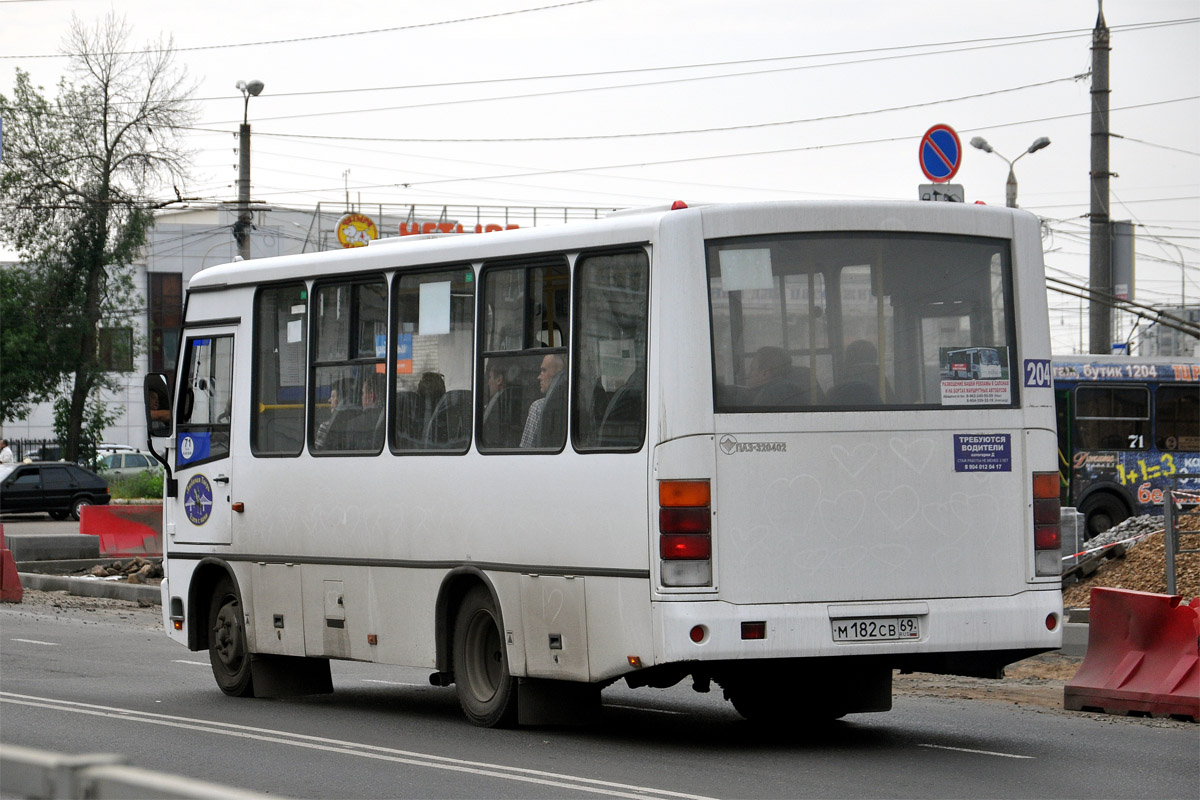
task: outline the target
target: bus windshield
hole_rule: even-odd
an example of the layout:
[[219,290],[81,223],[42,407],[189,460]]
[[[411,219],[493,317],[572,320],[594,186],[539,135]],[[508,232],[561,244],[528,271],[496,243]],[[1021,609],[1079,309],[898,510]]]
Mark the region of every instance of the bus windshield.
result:
[[1013,407],[1016,403],[1012,347],[1014,329],[1009,242],[1003,240],[949,235],[851,232],[762,236],[708,241],[707,250],[716,411],[725,412],[953,407],[958,406]]

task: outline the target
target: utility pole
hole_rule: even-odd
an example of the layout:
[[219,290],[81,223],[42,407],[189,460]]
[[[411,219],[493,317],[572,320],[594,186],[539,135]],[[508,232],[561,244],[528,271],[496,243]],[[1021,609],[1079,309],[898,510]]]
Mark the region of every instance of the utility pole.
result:
[[234,227],[234,234],[240,258],[247,261],[250,257],[250,232],[252,228],[252,214],[249,207],[250,193],[250,141],[251,129],[248,120],[248,104],[250,96],[258,96],[264,87],[263,81],[253,80],[248,82],[238,80],[236,87],[244,94],[244,118],[239,130],[238,214]]
[[1109,305],[1112,295],[1111,247],[1109,209],[1110,190],[1109,183],[1109,68],[1110,34],[1103,15],[1102,0],[1099,0],[1099,13],[1093,33],[1092,50],[1091,168],[1090,233],[1090,250],[1089,353],[1094,354],[1110,354],[1112,343],[1112,312]]

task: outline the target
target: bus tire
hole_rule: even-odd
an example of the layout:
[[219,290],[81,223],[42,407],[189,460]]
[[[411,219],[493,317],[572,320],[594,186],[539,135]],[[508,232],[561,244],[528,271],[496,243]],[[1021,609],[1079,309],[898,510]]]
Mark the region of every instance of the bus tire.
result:
[[210,600],[208,641],[210,660],[215,680],[224,694],[237,697],[254,697],[251,669],[251,655],[248,648],[243,609],[239,595],[231,580],[226,577],[217,582]]
[[516,679],[510,675],[500,619],[489,591],[484,586],[476,586],[465,595],[457,613],[453,634],[453,659],[456,693],[465,716],[474,724],[483,727],[505,727],[516,723]]
[[1085,528],[1086,538],[1090,539],[1106,531],[1129,517],[1131,512],[1120,498],[1108,492],[1097,492],[1086,498],[1079,509],[1085,516]]

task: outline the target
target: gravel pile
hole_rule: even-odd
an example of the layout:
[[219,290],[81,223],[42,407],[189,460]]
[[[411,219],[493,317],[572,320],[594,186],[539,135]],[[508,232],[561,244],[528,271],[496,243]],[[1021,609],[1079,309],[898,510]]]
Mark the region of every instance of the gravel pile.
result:
[[[1088,607],[1091,589],[1096,587],[1115,588],[1164,594],[1167,590],[1165,548],[1162,516],[1143,515],[1126,520],[1103,534],[1088,541],[1087,545],[1090,549],[1143,534],[1150,534],[1133,542],[1126,542],[1127,553],[1124,557],[1105,560],[1095,573],[1083,581],[1068,587],[1063,593],[1065,607]],[[1176,555],[1176,593],[1182,595],[1185,603],[1200,595],[1200,554],[1185,554]],[[1180,530],[1200,531],[1200,514],[1191,514],[1181,518]],[[1200,535],[1184,535],[1180,547],[1188,549],[1200,549]]]

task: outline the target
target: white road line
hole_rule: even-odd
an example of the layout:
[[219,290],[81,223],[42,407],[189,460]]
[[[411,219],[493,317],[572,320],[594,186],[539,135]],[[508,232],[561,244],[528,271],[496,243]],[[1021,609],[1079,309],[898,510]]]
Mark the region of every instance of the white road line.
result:
[[931,744],[919,744],[918,746],[927,748],[953,751],[1016,759],[1034,759],[1035,757],[1027,755],[1022,755],[975,749],[957,747]]
[[203,662],[187,660],[177,659],[172,663],[177,663],[208,667],[212,665],[208,662]]
[[0,692],[0,702],[99,717],[112,721],[117,719],[274,743],[408,765],[466,773],[520,782],[636,800],[658,797],[692,800],[711,800],[703,796],[486,762],[471,761],[264,728],[160,714],[5,692]]
[[50,646],[59,646],[60,643],[20,638],[13,638],[11,641]]

